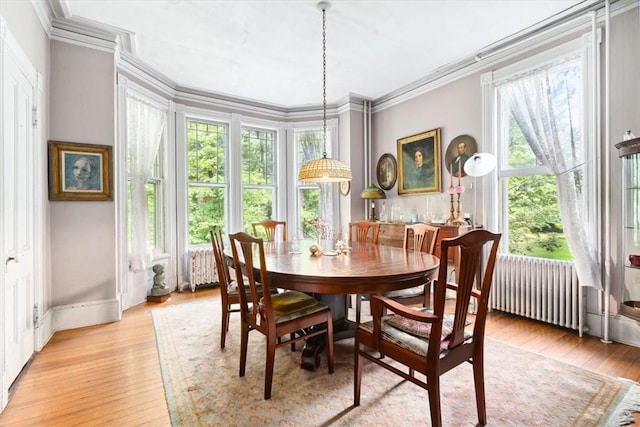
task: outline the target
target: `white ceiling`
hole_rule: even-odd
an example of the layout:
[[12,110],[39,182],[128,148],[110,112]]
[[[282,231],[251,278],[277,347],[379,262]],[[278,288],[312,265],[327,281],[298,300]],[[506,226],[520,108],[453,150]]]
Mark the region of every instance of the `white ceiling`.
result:
[[[303,0],[206,1],[186,0],[60,0],[70,17],[80,17],[117,27],[135,34],[135,52],[139,59],[183,87],[194,88],[287,107],[316,105],[322,102],[322,14],[315,1]],[[334,0],[327,14],[327,97],[330,104],[351,94],[370,99],[376,99],[417,81],[441,67],[471,56],[485,48],[579,4],[583,0]]]

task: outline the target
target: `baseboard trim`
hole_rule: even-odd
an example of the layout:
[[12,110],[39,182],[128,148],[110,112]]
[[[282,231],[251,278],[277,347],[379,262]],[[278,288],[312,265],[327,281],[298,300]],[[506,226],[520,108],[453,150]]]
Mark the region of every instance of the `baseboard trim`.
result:
[[[637,347],[640,347],[640,335],[638,331],[640,328],[640,322],[635,321],[619,314],[609,316],[609,333],[608,340],[618,342]],[[596,337],[604,338],[604,315],[593,313],[586,313],[586,322],[589,327],[588,334]]]
[[52,332],[113,322],[121,320],[120,304],[117,298],[112,299],[102,300],[52,307]]
[[55,331],[53,328],[53,309],[49,309],[46,313],[43,314],[41,321],[36,330],[36,346],[35,350],[38,352],[42,350],[52,337]]

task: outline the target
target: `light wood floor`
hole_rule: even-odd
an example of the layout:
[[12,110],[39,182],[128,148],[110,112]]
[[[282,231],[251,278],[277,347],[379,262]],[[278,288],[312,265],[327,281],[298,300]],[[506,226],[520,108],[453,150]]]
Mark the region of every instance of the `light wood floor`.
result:
[[[166,405],[150,311],[159,304],[142,304],[125,311],[122,322],[58,332],[36,357],[18,381],[7,408],[0,416],[0,426],[140,425],[169,426],[170,422]],[[605,344],[593,337],[580,338],[573,332],[493,311],[488,317],[487,334],[496,339],[606,374],[640,381],[640,348],[615,343]],[[184,303],[198,299],[220,297],[216,289],[202,289],[194,293],[175,293],[163,305]],[[640,425],[640,416],[636,416],[636,425]]]

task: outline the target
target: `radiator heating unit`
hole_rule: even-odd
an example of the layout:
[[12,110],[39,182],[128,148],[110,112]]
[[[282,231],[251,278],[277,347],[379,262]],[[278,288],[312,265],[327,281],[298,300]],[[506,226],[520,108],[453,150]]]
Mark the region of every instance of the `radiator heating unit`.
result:
[[580,289],[577,276],[573,262],[535,258],[513,255],[499,254],[496,261],[495,272],[490,299],[490,308],[537,320],[567,328],[579,330],[582,324],[582,313],[580,307]]
[[217,274],[212,248],[193,248],[188,250],[188,262],[189,284],[192,292],[195,291],[196,286],[217,283]]

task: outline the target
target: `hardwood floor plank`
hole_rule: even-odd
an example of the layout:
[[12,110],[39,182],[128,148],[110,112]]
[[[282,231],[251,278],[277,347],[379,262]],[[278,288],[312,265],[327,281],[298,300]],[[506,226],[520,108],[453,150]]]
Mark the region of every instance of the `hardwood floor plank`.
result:
[[[118,425],[126,426],[137,425],[170,426],[170,421],[166,404],[151,316],[151,309],[204,299],[219,298],[218,289],[202,289],[194,293],[175,293],[163,304],[142,304],[126,311],[121,322],[58,332],[35,358],[18,383],[7,407],[0,417],[0,426],[27,426]],[[578,337],[576,332],[493,310],[487,317],[487,336],[562,361],[613,376],[640,381],[640,348],[616,343],[606,344],[594,337]]]

